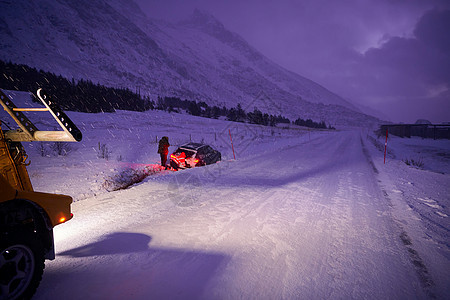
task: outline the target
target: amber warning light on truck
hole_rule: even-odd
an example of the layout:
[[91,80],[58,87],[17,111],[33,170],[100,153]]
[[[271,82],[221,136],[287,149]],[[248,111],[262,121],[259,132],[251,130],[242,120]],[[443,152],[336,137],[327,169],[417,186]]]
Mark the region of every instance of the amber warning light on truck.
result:
[[65,216],[63,216],[59,218],[59,222],[58,223],[60,224],[65,222],[73,218],[73,214],[71,213],[69,218],[68,218]]

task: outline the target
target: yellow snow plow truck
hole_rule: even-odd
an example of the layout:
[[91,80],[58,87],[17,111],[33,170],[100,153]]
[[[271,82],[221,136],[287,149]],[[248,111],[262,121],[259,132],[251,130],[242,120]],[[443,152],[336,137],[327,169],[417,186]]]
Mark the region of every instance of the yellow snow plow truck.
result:
[[[32,185],[26,167],[28,163],[26,154],[21,142],[31,142],[35,141],[50,142],[74,142],[81,141],[82,134],[67,116],[48,96],[41,88],[37,92],[37,96],[44,106],[36,108],[17,108],[6,92],[0,89],[0,103],[20,128],[7,130],[3,127],[7,124],[1,124],[0,133],[0,300],[7,299],[30,299],[35,292],[42,278],[45,259],[55,259],[53,232],[53,227],[72,219],[71,208],[72,198],[68,196],[37,192],[33,191]],[[58,131],[40,131],[26,116],[26,112],[49,112],[63,129]]]

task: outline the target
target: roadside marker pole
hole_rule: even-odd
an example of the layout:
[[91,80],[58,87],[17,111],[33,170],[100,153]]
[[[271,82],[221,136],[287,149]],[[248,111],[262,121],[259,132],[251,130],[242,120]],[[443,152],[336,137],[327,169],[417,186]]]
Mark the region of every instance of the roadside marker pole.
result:
[[388,129],[386,129],[386,137],[385,144],[384,159],[384,165],[385,163],[386,157],[387,145],[388,133]]
[[229,130],[229,134],[232,148],[234,160],[236,159],[235,156],[234,148],[232,140],[230,128]]

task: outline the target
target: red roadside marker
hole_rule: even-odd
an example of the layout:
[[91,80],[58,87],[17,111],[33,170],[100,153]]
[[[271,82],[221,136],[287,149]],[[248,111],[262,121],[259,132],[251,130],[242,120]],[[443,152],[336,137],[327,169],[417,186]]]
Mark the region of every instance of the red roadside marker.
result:
[[235,155],[234,148],[232,140],[230,128],[229,130],[229,134],[232,148],[234,160],[235,160]]
[[384,159],[384,163],[385,165],[386,157],[387,145],[388,133],[388,129],[386,129],[386,137],[385,144]]

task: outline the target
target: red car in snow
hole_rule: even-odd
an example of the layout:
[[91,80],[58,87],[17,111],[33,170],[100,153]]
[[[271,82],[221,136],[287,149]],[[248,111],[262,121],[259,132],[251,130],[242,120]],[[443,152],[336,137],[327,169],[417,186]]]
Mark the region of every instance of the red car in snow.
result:
[[221,160],[221,153],[208,145],[199,143],[191,143],[193,142],[180,146],[175,152],[170,155],[170,166],[176,170],[181,169],[207,165],[215,163]]

